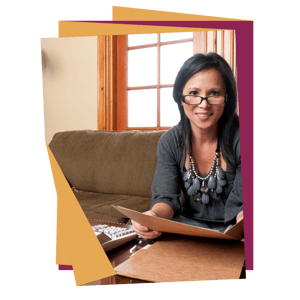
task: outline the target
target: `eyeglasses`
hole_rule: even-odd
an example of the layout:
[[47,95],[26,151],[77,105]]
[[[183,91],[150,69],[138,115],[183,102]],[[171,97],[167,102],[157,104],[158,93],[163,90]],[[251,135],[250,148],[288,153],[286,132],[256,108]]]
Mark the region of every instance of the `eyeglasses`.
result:
[[192,105],[200,105],[204,99],[205,100],[206,100],[208,104],[215,105],[220,105],[226,103],[228,94],[224,95],[226,96],[221,95],[215,96],[210,96],[206,97],[191,95],[183,95],[182,97],[182,101],[187,104]]

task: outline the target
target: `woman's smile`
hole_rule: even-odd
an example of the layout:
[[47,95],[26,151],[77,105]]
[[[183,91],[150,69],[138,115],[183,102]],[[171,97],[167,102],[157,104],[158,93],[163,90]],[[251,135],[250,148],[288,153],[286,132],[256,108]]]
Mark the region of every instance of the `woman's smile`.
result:
[[207,120],[211,115],[212,117],[212,113],[204,112],[198,112],[200,113],[195,113],[199,118],[203,120]]

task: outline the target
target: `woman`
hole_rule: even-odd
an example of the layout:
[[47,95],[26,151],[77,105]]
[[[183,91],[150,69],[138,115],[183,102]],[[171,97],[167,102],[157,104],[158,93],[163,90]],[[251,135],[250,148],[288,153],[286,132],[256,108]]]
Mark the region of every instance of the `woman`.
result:
[[[180,123],[165,133],[159,141],[158,146],[157,166],[152,186],[152,203],[151,208],[146,214],[188,223],[194,225],[217,230],[224,232],[228,226],[235,224],[243,215],[239,126],[238,117],[236,113],[237,97],[236,83],[231,69],[227,62],[220,56],[214,53],[206,54],[197,54],[188,59],[183,65],[178,74],[174,83],[173,96],[178,105],[181,117]],[[132,220],[132,228],[140,236],[145,239],[154,239],[161,235],[161,232],[153,231]]]

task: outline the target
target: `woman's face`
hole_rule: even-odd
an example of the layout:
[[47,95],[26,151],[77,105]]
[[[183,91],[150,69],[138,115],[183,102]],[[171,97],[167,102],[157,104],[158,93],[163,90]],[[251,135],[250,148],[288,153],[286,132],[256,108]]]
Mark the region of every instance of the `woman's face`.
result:
[[[183,95],[192,95],[205,97],[213,95],[226,95],[226,89],[224,84],[223,79],[220,73],[217,69],[211,68],[199,72],[192,76],[187,82],[183,89]],[[204,99],[201,104],[197,105],[190,105],[182,102],[183,107],[186,115],[190,121],[192,130],[208,130],[212,129],[216,127],[220,118],[222,115],[224,110],[225,104],[217,105],[211,105]]]

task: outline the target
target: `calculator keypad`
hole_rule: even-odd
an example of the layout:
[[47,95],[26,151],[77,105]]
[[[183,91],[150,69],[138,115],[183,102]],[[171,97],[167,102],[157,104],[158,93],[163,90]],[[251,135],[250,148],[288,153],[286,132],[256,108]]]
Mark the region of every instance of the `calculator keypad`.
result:
[[100,233],[104,233],[105,234],[112,239],[114,239],[122,237],[133,233],[133,230],[128,228],[112,226],[104,225],[96,225],[91,227],[93,228],[93,229],[96,234]]

